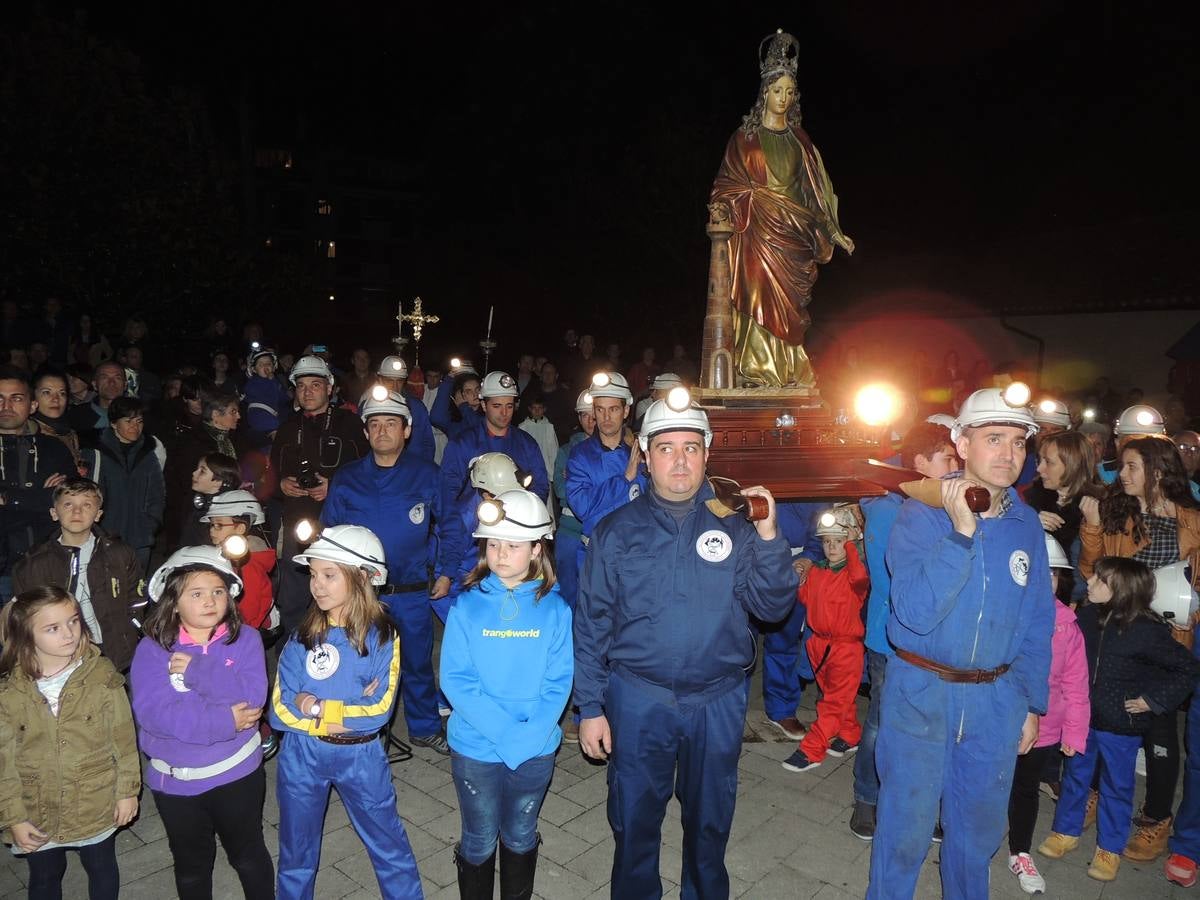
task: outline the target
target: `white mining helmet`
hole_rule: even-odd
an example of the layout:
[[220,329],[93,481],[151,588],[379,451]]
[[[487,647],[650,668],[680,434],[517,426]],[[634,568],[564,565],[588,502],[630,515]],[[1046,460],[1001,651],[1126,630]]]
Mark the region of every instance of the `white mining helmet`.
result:
[[592,396],[589,391],[585,390],[578,395],[575,407],[575,413],[593,413],[593,406]]
[[312,559],[322,560],[365,569],[373,585],[379,586],[387,583],[387,572],[382,544],[372,531],[363,526],[353,525],[334,525],[323,529],[317,539],[308,547],[291,559],[295,564],[307,566]]
[[1064,569],[1071,570],[1073,567],[1062,547],[1055,538],[1048,534],[1044,534],[1045,542],[1049,563],[1049,568],[1054,569]]
[[954,428],[955,421],[954,416],[944,413],[936,413],[929,415],[926,419],[926,423],[944,427],[950,431]]
[[1039,423],[1053,425],[1066,429],[1070,428],[1071,422],[1068,407],[1064,402],[1051,398],[1047,398],[1042,400],[1033,407],[1033,419]]
[[406,363],[401,356],[394,355],[389,355],[382,360],[377,371],[377,376],[382,377],[401,379],[407,379],[408,375],[408,368]]
[[1005,388],[987,388],[975,391],[965,400],[951,429],[951,440],[957,442],[967,428],[985,425],[1008,425],[1025,429],[1027,438],[1036,434],[1039,428],[1028,407],[1030,392],[1028,386],[1021,382],[1013,382]]
[[1187,562],[1181,561],[1153,570],[1156,583],[1155,595],[1150,608],[1173,626],[1178,628],[1185,629],[1190,627],[1191,618],[1200,606],[1200,601],[1187,576]]
[[829,510],[821,514],[818,520],[818,525],[814,532],[817,537],[830,536],[846,539],[849,537],[849,530],[840,519],[835,510]]
[[489,373],[482,379],[479,396],[484,399],[488,399],[500,397],[508,397],[515,398],[519,397],[519,393],[516,380],[506,372],[494,371]]
[[589,391],[593,399],[600,398],[613,398],[621,400],[627,405],[632,405],[633,399],[626,377],[616,372],[597,372],[592,378],[591,385]]
[[1158,435],[1165,434],[1166,428],[1162,414],[1154,408],[1148,405],[1134,405],[1123,411],[1117,420],[1114,432],[1116,436]]
[[552,537],[554,530],[550,515],[544,502],[532,492],[518,489],[503,492],[492,499],[483,501],[477,511],[478,525],[472,536],[476,538],[491,538],[508,541],[537,541],[544,537]]
[[264,357],[269,357],[277,368],[278,366],[278,357],[275,351],[272,349],[259,346],[255,348],[252,344],[251,352],[247,355],[246,369],[248,375],[255,375],[254,368],[258,360]]
[[188,567],[199,566],[210,568],[227,577],[230,583],[229,595],[235,599],[241,594],[243,582],[231,563],[216,546],[187,546],[176,550],[154,573],[147,586],[147,593],[152,601],[158,602],[161,598],[169,576],[176,570]]
[[669,372],[664,372],[655,377],[650,387],[652,391],[667,391],[677,387],[682,386],[682,380],[679,375]]
[[250,516],[253,524],[264,524],[265,516],[261,505],[251,492],[239,489],[222,492],[212,497],[209,503],[207,511],[200,518],[200,522],[209,522],[215,517],[229,517]]
[[300,358],[294,365],[289,374],[289,381],[295,386],[298,378],[305,376],[312,376],[325,378],[331,387],[334,385],[334,378],[326,362],[318,356],[307,355]]
[[403,417],[409,424],[413,423],[411,410],[403,395],[395,391],[390,391],[382,385],[375,385],[360,402],[360,417],[365,424],[371,416],[380,415]]
[[478,372],[471,361],[457,357],[452,357],[449,361],[449,367],[448,374],[452,378],[460,374],[466,373],[478,376]]
[[501,452],[488,452],[472,459],[468,467],[470,482],[473,488],[485,490],[494,495],[514,490],[520,490],[529,486],[532,480],[530,474],[521,472],[510,457]]
[[692,403],[689,391],[683,387],[675,387],[665,397],[651,403],[643,418],[638,440],[643,453],[648,451],[651,438],[657,434],[676,431],[693,431],[703,435],[706,449],[711,445],[712,433],[708,418],[704,411]]

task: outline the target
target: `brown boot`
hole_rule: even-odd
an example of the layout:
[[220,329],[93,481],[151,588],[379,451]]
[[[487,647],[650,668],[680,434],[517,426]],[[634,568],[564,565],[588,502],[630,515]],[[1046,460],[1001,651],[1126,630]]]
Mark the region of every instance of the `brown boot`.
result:
[[1086,830],[1094,825],[1096,821],[1099,795],[1097,791],[1090,789],[1084,815],[1083,830]]
[[1139,824],[1135,832],[1128,842],[1122,854],[1127,859],[1140,862],[1154,861],[1166,852],[1173,816],[1159,821],[1149,820],[1149,824]]
[[1088,876],[1098,881],[1109,882],[1115,880],[1120,866],[1121,858],[1118,854],[1098,848],[1095,851],[1090,867],[1087,871]]

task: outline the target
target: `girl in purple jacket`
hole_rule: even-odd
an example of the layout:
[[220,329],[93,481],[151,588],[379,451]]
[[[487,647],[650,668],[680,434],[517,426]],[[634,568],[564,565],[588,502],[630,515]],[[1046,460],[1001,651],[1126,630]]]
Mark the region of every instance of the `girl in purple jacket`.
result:
[[[1048,597],[1056,605],[1056,616],[1051,648],[1052,656],[1049,680],[1049,700],[1046,714],[1040,718],[1038,737],[1033,749],[1017,758],[1009,804],[1009,867],[1026,893],[1044,893],[1046,885],[1030,854],[1031,844],[1039,806],[1039,784],[1050,757],[1060,752],[1069,757],[1085,750],[1090,721],[1089,675],[1083,636],[1073,610],[1063,602]],[[1062,572],[1072,572],[1072,566],[1064,551],[1053,537],[1045,535],[1055,597],[1071,598],[1070,583],[1060,591]]]
[[274,868],[263,838],[262,823],[265,783],[261,745],[256,726],[266,700],[267,682],[263,645],[256,628],[243,627],[235,601],[242,589],[241,579],[216,547],[182,547],[154,574],[147,591],[157,604],[145,623],[145,637],[138,643],[130,673],[139,745],[151,761],[145,776],[166,829],[174,862],[176,887],[181,900],[211,900],[217,835],[248,899],[274,897]]

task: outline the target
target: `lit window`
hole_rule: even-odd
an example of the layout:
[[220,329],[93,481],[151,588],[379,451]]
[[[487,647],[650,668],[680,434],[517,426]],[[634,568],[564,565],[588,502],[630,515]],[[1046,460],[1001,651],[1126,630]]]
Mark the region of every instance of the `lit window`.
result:
[[317,213],[320,215],[330,215],[332,212],[332,204],[326,200],[319,200],[317,204]]
[[272,238],[266,238],[264,243],[266,248],[270,249],[273,245]]
[[328,244],[327,253],[326,252],[327,258],[331,258],[331,259],[336,257],[336,247],[334,241],[330,241]]

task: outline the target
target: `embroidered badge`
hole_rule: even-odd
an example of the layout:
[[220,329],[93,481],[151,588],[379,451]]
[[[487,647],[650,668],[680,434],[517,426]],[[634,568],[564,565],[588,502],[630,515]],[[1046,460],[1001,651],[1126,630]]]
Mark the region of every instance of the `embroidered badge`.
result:
[[307,674],[314,679],[323,680],[330,677],[337,671],[340,660],[339,650],[334,646],[329,644],[319,644],[307,653],[305,663]]
[[636,483],[631,484],[628,493],[628,500],[631,502],[639,497],[641,494],[640,484]]
[[425,506],[424,502],[419,502],[410,508],[408,515],[411,523],[418,525],[422,523],[425,519]]
[[696,542],[696,552],[704,560],[715,563],[720,562],[728,558],[732,551],[732,539],[724,532],[716,529],[707,531],[700,535]]
[[1010,573],[1015,583],[1021,586],[1025,586],[1027,582],[1030,568],[1030,559],[1027,553],[1022,550],[1017,550],[1012,553],[1009,560]]
[[178,692],[190,692],[190,689],[184,684],[184,673],[170,673],[169,678],[172,687]]

